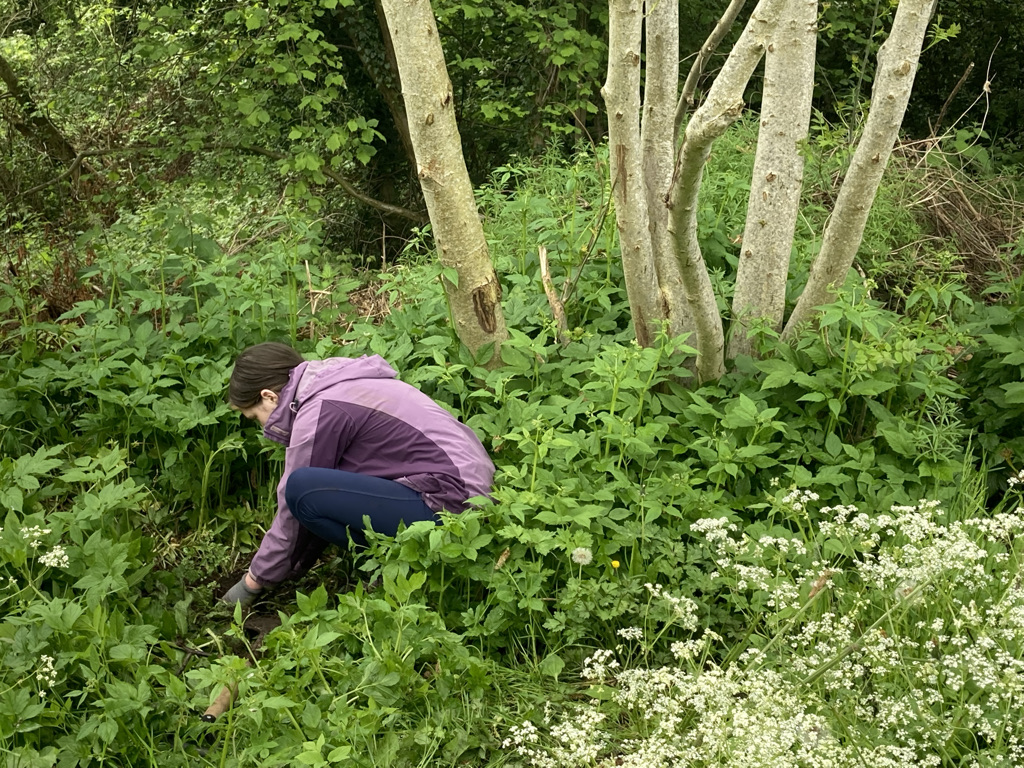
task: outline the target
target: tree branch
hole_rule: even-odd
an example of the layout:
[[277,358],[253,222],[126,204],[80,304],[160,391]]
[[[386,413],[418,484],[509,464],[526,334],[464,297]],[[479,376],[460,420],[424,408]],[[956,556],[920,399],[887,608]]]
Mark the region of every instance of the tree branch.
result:
[[706,64],[733,24],[745,4],[746,0],[733,0],[730,4],[701,48],[689,72],[676,108],[675,119],[675,129],[677,136],[688,109],[694,105],[694,95],[698,81],[703,74]]
[[[12,68],[5,58],[0,54],[0,78],[9,90],[3,97],[11,97],[18,105],[24,117],[25,123],[15,120],[11,121],[15,128],[29,139],[39,143],[44,153],[52,159],[62,164],[72,164],[78,154],[70,142],[44,112],[40,109],[31,96],[22,86]],[[77,182],[77,173],[81,163],[80,159],[78,165],[72,165],[72,172]]]
[[783,339],[792,338],[797,329],[814,318],[821,306],[831,302],[844,281],[862,241],[866,222],[906,111],[918,66],[925,34],[938,0],[900,0],[888,38],[879,50],[870,106],[864,129],[823,236],[820,250],[812,263],[807,283],[783,331]]
[[700,382],[715,380],[724,375],[724,330],[714,291],[697,236],[698,197],[705,165],[713,144],[742,113],[744,89],[760,61],[788,0],[760,0],[754,9],[740,37],[710,89],[706,99],[687,124],[677,160],[668,202],[684,291],[693,315],[697,333],[697,375]]
[[[349,195],[367,205],[383,212],[409,220],[417,224],[426,224],[429,220],[427,214],[384,202],[371,197],[360,191],[347,179],[342,174],[325,167],[320,169],[323,174],[343,188]],[[226,149],[246,152],[278,160],[286,160],[290,156],[286,154],[251,145],[213,145],[203,148],[220,149]]]

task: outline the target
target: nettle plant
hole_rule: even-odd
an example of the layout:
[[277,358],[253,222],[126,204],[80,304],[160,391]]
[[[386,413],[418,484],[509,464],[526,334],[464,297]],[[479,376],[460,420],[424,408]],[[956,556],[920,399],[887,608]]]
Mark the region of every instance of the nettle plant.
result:
[[[985,292],[988,301],[979,303],[971,317],[969,327],[980,343],[973,345],[970,354],[964,355],[959,367],[973,396],[968,407],[968,423],[979,431],[979,442],[990,453],[993,466],[1007,466],[1012,472],[1024,467],[1024,441],[1019,428],[1024,412],[1024,277],[995,281]],[[1019,245],[1009,251],[1011,255],[1019,258],[1024,249]],[[993,491],[1002,490],[994,483]]]

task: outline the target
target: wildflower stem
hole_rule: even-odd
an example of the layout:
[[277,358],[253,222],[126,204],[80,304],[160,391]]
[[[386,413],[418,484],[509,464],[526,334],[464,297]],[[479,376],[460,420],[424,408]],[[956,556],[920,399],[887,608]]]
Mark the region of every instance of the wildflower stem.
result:
[[757,670],[766,658],[768,652],[779,640],[787,634],[792,627],[803,615],[817,599],[824,590],[820,590],[811,596],[790,619],[784,628],[778,631],[764,648],[760,650],[756,658],[756,665],[752,667],[749,671]]
[[[803,680],[801,684],[809,686],[815,682],[847,656],[862,645],[862,640],[887,620],[899,603],[893,605],[863,632],[858,639],[850,643],[835,656]],[[918,585],[910,592],[906,596],[902,602],[904,606],[908,604],[928,585],[927,581]]]

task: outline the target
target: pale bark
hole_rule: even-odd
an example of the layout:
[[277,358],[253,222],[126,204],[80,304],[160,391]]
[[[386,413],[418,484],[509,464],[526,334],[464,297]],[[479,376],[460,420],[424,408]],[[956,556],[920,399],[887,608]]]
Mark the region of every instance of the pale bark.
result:
[[770,35],[776,26],[786,0],[760,0],[744,30],[710,90],[704,103],[693,115],[686,128],[668,204],[671,211],[671,225],[687,300],[693,314],[697,331],[698,379],[704,381],[716,379],[724,374],[724,337],[721,317],[707,270],[697,239],[697,203],[703,170],[713,142],[740,116],[743,106],[743,91],[764,52]]
[[458,284],[443,279],[458,337],[475,355],[487,344],[494,344],[492,363],[497,363],[500,344],[508,337],[500,300],[500,287],[488,250],[466,166],[454,110],[452,86],[447,71],[434,15],[429,0],[381,0],[394,48],[417,165],[417,170],[432,226],[441,264],[456,271]]
[[626,289],[637,340],[641,346],[650,346],[660,321],[664,316],[650,240],[648,207],[640,155],[640,57],[643,17],[641,0],[609,0],[609,58],[607,79],[601,91],[609,116],[608,132],[612,191]]
[[687,111],[694,106],[694,101],[697,83],[702,75],[711,56],[734,23],[747,0],[732,0],[726,10],[705,42],[701,47],[685,81],[676,109],[675,118],[676,131],[681,127]]
[[746,219],[735,286],[728,358],[753,352],[753,340],[747,337],[755,318],[766,319],[773,329],[781,330],[784,314],[787,275],[799,207],[804,165],[802,146],[808,134],[813,91],[816,38],[817,0],[789,0],[767,50],[759,131]]
[[665,0],[646,0],[645,40],[646,64],[644,75],[643,118],[641,129],[641,170],[648,210],[648,227],[653,261],[659,287],[661,310],[660,316],[668,320],[668,333],[673,337],[694,331],[692,314],[686,301],[674,240],[669,230],[669,210],[665,202],[670,188],[677,137],[674,115],[678,84],[679,37],[679,3]]
[[860,140],[823,236],[822,247],[812,266],[808,282],[785,328],[784,335],[789,337],[798,328],[812,319],[822,305],[829,303],[846,278],[862,239],[866,220],[888,161],[907,107],[917,69],[925,33],[938,0],[901,0],[888,38],[879,50],[869,114]]
[[550,271],[546,246],[540,244],[538,252],[542,285],[556,324],[556,337],[563,348],[569,343],[568,326],[563,303],[554,286]]

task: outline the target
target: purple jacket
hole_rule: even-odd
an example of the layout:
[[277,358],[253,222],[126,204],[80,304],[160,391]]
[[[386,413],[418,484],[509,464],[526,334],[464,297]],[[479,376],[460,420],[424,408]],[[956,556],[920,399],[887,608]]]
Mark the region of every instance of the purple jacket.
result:
[[424,502],[433,510],[464,511],[468,498],[489,494],[495,468],[476,434],[416,388],[397,379],[397,372],[378,355],[356,358],[334,358],[303,363],[294,368],[264,429],[264,436],[286,446],[285,468],[277,489],[278,512],[249,568],[253,578],[264,584],[276,584],[302,571],[302,553],[308,534],[290,512],[285,499],[286,481],[293,470],[306,466],[330,468],[394,480],[420,493]]

